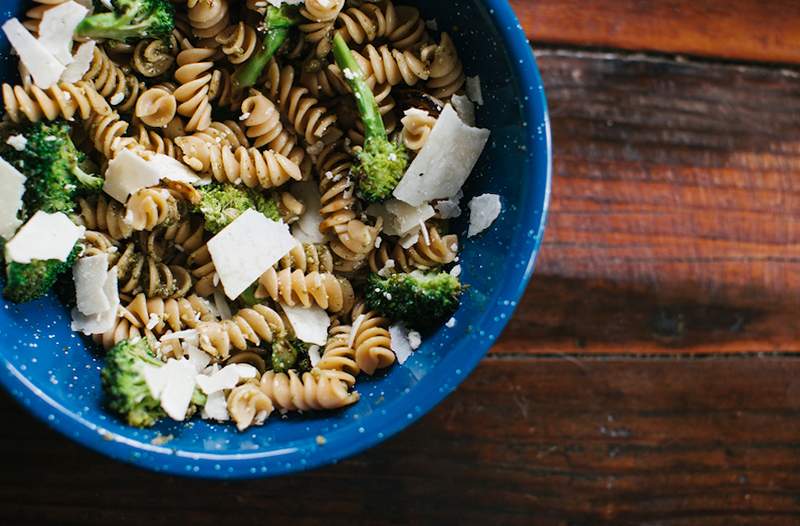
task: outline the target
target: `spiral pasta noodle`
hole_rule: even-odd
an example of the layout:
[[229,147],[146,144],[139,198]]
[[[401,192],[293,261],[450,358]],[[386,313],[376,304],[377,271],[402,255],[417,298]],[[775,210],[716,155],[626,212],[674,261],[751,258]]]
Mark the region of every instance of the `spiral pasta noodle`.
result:
[[146,89],[145,85],[135,76],[126,72],[112,61],[101,47],[95,47],[92,61],[89,69],[84,75],[83,79],[93,83],[96,90],[113,106],[121,112],[128,113],[132,111],[140,94]]
[[356,58],[360,63],[364,75],[371,84],[378,85],[387,84],[395,86],[401,83],[410,86],[414,86],[420,81],[427,80],[430,76],[430,65],[410,49],[404,51],[384,45],[377,48],[370,43],[364,49],[365,57],[359,54]]
[[259,387],[258,383],[247,383],[233,388],[227,397],[227,407],[230,416],[235,423],[239,431],[244,431],[252,425],[256,423],[262,423],[267,418],[274,408],[272,401]]
[[337,32],[348,42],[353,42],[358,45],[374,41],[380,38],[387,37],[398,28],[399,21],[396,9],[392,1],[388,0],[382,4],[366,3],[357,7],[351,7],[341,12],[337,21]]
[[337,116],[320,104],[318,100],[309,95],[309,91],[303,87],[294,84],[295,73],[294,68],[288,64],[281,69],[274,59],[269,64],[267,74],[270,98],[278,102],[281,113],[294,127],[297,133],[301,135],[310,146],[324,139],[341,135],[340,131],[335,126]]
[[246,350],[249,344],[257,346],[263,341],[271,343],[276,337],[286,335],[286,327],[280,315],[275,311],[265,305],[256,305],[251,308],[240,309],[232,319],[215,322],[203,322],[197,326],[200,348],[213,356],[223,359],[228,357],[232,349]]
[[137,145],[147,151],[158,154],[162,154],[180,160],[182,157],[182,153],[177,147],[172,139],[166,136],[160,131],[149,129],[140,124],[134,126],[132,137]]
[[291,224],[297,221],[303,214],[306,210],[306,206],[291,193],[287,191],[277,193],[278,210],[284,222],[288,224]]
[[175,35],[171,35],[166,39],[161,39],[143,40],[137,43],[133,51],[131,61],[131,65],[136,72],[145,77],[150,78],[158,77],[167,73],[174,66],[178,48],[178,42]]
[[116,241],[109,235],[103,232],[92,230],[85,230],[83,241],[83,250],[80,257],[90,257],[104,254],[108,256],[110,265],[113,265],[119,257],[118,251],[119,247]]
[[443,33],[439,44],[435,51],[433,61],[430,67],[430,76],[425,88],[430,89],[433,96],[443,100],[447,99],[460,90],[463,86],[466,79],[463,66],[458,56],[458,53],[454,43],[447,33]]
[[135,192],[128,200],[125,220],[135,231],[146,230],[151,230],[160,225],[175,222],[179,217],[178,203],[168,190],[159,188],[147,188]]
[[225,30],[215,36],[215,40],[221,47],[222,52],[227,56],[229,61],[233,64],[240,64],[248,60],[253,54],[258,44],[258,36],[256,30],[249,25],[243,22],[239,22],[226,28]]
[[188,20],[195,36],[207,39],[213,38],[229,25],[229,0],[190,0],[187,2],[188,10]]
[[291,370],[286,373],[275,373],[269,370],[261,377],[260,386],[261,390],[270,398],[277,409],[289,411],[302,411],[340,408],[357,402],[359,398],[358,392],[349,392],[347,384],[328,371],[317,370],[305,373],[301,377],[296,371]]
[[179,137],[175,142],[181,149],[184,155],[183,160],[198,171],[212,175],[215,180],[238,185],[243,184],[251,188],[259,187],[269,189],[281,186],[292,180],[302,180],[302,173],[300,167],[290,159],[271,150],[260,151],[255,148],[248,148],[241,146],[236,149],[193,136]]
[[426,111],[414,108],[405,111],[405,116],[400,120],[403,126],[401,135],[403,142],[408,149],[414,152],[420,151],[426,143],[431,132],[436,122],[436,117],[432,116]]
[[333,265],[333,257],[326,245],[307,243],[297,244],[276,264],[279,269],[299,270],[305,273],[310,272],[330,273],[334,270]]
[[108,115],[112,111],[107,102],[95,89],[90,83],[80,81],[74,84],[62,83],[43,90],[32,84],[26,87],[18,85],[14,86],[6,83],[2,85],[3,102],[5,111],[11,121],[17,123],[26,121],[31,122],[38,122],[42,120],[50,121],[61,118],[71,122],[77,117],[84,120],[94,115]]
[[106,234],[116,241],[127,239],[133,234],[133,228],[125,220],[126,212],[124,206],[101,193],[88,198],[84,197],[78,197],[79,215],[79,220],[89,231],[96,231]]
[[334,26],[335,21],[344,6],[344,0],[307,0],[300,10],[300,14],[309,21],[299,25],[299,29],[304,35],[305,40],[309,43],[315,46],[315,52],[316,56],[321,57],[327,56],[331,49],[330,37]]
[[208,128],[212,121],[211,117],[210,90],[216,74],[218,83],[219,72],[213,72],[214,64],[213,59],[217,53],[215,49],[194,47],[190,46],[180,52],[177,57],[178,68],[175,73],[175,80],[179,85],[173,94],[178,104],[177,113],[189,119],[186,125],[186,132],[202,131]]
[[195,328],[202,323],[214,321],[214,315],[207,301],[195,295],[177,298],[149,298],[143,293],[139,293],[134,298],[121,312],[121,317],[125,319],[133,326],[139,328],[149,327],[149,331],[158,336],[162,336],[167,331],[177,332],[182,330]]
[[[374,273],[386,268],[389,272],[399,271],[404,272],[410,272],[414,270],[431,270],[452,263],[457,256],[459,243],[457,235],[453,234],[441,236],[435,226],[426,225],[427,235],[420,235],[418,241],[408,249],[404,249],[400,243],[395,244],[391,249],[389,243],[384,243],[370,254],[369,261],[370,268]],[[392,261],[392,266],[387,267],[388,261]]]
[[334,313],[350,309],[354,301],[354,294],[351,284],[345,278],[339,278],[329,273],[310,272],[306,274],[301,270],[293,270],[287,268],[279,270],[272,268],[262,274],[258,281],[260,285],[255,297],[269,297],[274,301],[283,303],[289,306],[294,306],[298,304],[304,307],[310,307],[315,305]]
[[133,295],[143,292],[150,298],[174,298],[186,295],[192,287],[192,278],[188,270],[178,265],[168,265],[153,255],[141,254],[132,242],[121,255],[115,266],[117,268],[120,294]]
[[115,112],[105,115],[97,113],[92,115],[86,122],[88,129],[90,138],[96,150],[102,153],[106,159],[111,160],[120,150],[137,145],[135,139],[130,137],[126,137],[129,124],[124,120]]
[[391,348],[391,336],[387,329],[389,320],[372,311],[367,311],[364,304],[360,303],[354,307],[352,314],[353,324],[352,329],[355,333],[353,340],[353,345],[355,352],[355,360],[360,370],[372,376],[376,370],[391,366],[395,360],[395,356]]
[[158,128],[162,128],[168,125],[172,121],[176,114],[177,110],[177,101],[174,95],[167,87],[161,86],[157,86],[147,90],[143,93],[139,97],[136,103],[134,115],[148,126]]
[[352,327],[347,325],[337,325],[330,328],[326,345],[320,360],[317,366],[318,369],[328,371],[338,379],[351,387],[355,384],[356,378],[360,372],[360,368],[355,359],[355,350],[349,343]]
[[296,136],[291,132],[283,127],[280,113],[272,102],[257,90],[251,90],[250,96],[242,102],[241,107],[243,123],[246,128],[246,134],[248,138],[253,140],[253,147],[258,148],[267,146],[275,152],[288,158],[298,165],[302,164],[305,158],[305,150],[297,144]]

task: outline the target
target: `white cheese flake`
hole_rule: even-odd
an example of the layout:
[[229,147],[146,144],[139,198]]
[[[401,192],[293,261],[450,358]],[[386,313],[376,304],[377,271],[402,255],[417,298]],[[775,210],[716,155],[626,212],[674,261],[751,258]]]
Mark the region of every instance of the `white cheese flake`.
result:
[[67,1],[44,11],[39,27],[39,42],[62,64],[66,66],[73,61],[72,52],[73,35],[77,25],[88,15],[88,9],[74,1]]
[[195,368],[198,373],[202,372],[207,367],[211,361],[211,356],[207,353],[189,341],[182,342],[182,347],[189,361]]
[[395,354],[400,365],[404,364],[408,358],[412,355],[413,350],[409,342],[408,333],[408,329],[403,324],[399,324],[390,325],[389,330],[391,338],[391,349]]
[[[91,40],[81,44],[78,48],[73,57],[71,63],[68,64],[61,76],[61,81],[69,83],[74,83],[81,80],[90,67],[96,45],[95,41]],[[65,97],[72,97],[68,92],[64,92]]]
[[419,332],[412,330],[408,332],[408,341],[410,346],[412,350],[417,350],[420,346],[422,342],[421,336]]
[[203,408],[201,415],[202,419],[208,419],[223,422],[230,420],[230,416],[228,412],[225,393],[222,390],[208,395],[206,403]]
[[481,77],[477,76],[472,77],[466,77],[466,93],[470,100],[471,100],[479,106],[483,106],[484,102],[482,91],[480,78]]
[[296,183],[292,185],[291,192],[299,201],[303,203],[305,210],[296,223],[292,227],[292,234],[300,243],[323,243],[327,241],[326,236],[321,233],[319,228],[324,218],[320,215],[321,201],[319,190],[317,184],[309,181]]
[[233,389],[243,380],[251,379],[256,377],[258,372],[253,366],[246,364],[230,364],[215,372],[210,375],[199,375],[196,380],[199,388],[206,394],[210,394],[221,391]]
[[232,318],[232,313],[230,307],[227,302],[224,295],[218,290],[214,290],[213,294],[214,302],[217,312],[220,318],[224,320],[228,320]]
[[12,18],[3,24],[2,29],[19,56],[22,64],[27,69],[36,85],[42,89],[48,89],[58,82],[64,70],[65,66],[44,47],[16,18]]
[[163,179],[190,184],[197,184],[201,182],[201,179],[196,172],[183,163],[172,157],[162,154],[156,154],[147,160],[148,169],[157,174]]
[[114,106],[118,105],[124,100],[125,96],[126,95],[122,92],[118,92],[112,96],[108,101],[112,106]]
[[275,222],[254,210],[248,210],[208,241],[208,249],[226,294],[231,300],[236,299],[269,268],[289,252],[298,242],[290,233],[288,226],[281,222]]
[[440,218],[444,219],[448,219],[460,217],[462,211],[460,207],[460,202],[463,197],[463,192],[459,191],[454,197],[442,200],[435,203],[434,206]]
[[407,235],[400,239],[399,243],[403,249],[408,249],[415,245],[419,240],[420,235],[418,230]]
[[193,365],[187,360],[170,359],[162,368],[162,372],[166,377],[166,381],[160,396],[161,407],[170,418],[177,421],[183,421],[195,390],[197,374]]
[[79,311],[85,315],[95,315],[110,309],[109,300],[104,292],[105,281],[108,273],[108,255],[104,253],[97,255],[78,259],[73,266],[72,271],[76,294],[76,304]]
[[282,303],[281,305],[294,331],[297,338],[306,343],[324,346],[327,341],[328,329],[330,325],[330,317],[324,309],[315,306],[308,308],[300,306],[288,306]]
[[66,261],[78,240],[84,235],[85,227],[77,226],[63,213],[48,214],[39,210],[16,234],[6,245],[6,256],[9,260],[21,263],[29,263],[33,260],[53,260]]
[[311,345],[308,350],[309,359],[312,367],[316,367],[321,360],[321,356],[320,352],[321,348],[319,345]]
[[454,95],[451,100],[453,107],[463,122],[470,126],[475,126],[476,124],[475,104],[465,95]]
[[495,194],[483,194],[472,199],[469,204],[470,212],[470,221],[468,233],[468,237],[472,237],[484,231],[489,228],[499,215],[502,208],[500,197]]
[[451,317],[445,324],[445,325],[447,328],[451,328],[455,327],[456,323],[456,321],[455,317]]
[[27,144],[27,139],[23,135],[19,134],[17,135],[10,135],[6,141],[8,145],[12,146],[15,150],[20,151],[24,151]]
[[394,192],[396,198],[416,207],[433,200],[447,198],[456,195],[473,170],[488,140],[490,134],[489,130],[470,127],[461,121],[451,104],[447,104],[439,117],[425,145],[410,165]]
[[383,218],[384,222],[384,226],[383,230],[387,235],[403,236],[418,228],[420,224],[435,215],[434,209],[428,204],[424,203],[419,206],[412,206],[397,199],[392,199],[382,204],[373,204],[368,207],[366,211],[370,216]]
[[135,153],[127,149],[119,152],[114,159],[110,161],[107,168],[103,190],[113,198],[121,203],[125,204],[130,195],[141,189],[151,187],[159,183],[161,176],[147,161]]
[[306,0],[266,0],[267,2],[275,7],[279,7],[282,5],[298,5],[302,4]]
[[120,303],[118,291],[118,283],[117,268],[113,267],[106,275],[103,287],[103,292],[109,305],[108,309],[95,315],[86,315],[80,312],[77,308],[73,308],[71,313],[72,317],[71,330],[83,332],[86,335],[102,334],[112,329],[115,325],[117,318],[117,314]]
[[22,199],[25,189],[25,176],[5,160],[0,157],[0,237],[7,239],[11,238],[22,223],[18,218],[18,212],[23,207]]

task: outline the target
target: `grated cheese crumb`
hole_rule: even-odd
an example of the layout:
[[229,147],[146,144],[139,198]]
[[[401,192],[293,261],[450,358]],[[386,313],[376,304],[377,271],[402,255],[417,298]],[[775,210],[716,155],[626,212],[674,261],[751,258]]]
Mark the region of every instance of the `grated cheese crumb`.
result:
[[445,324],[445,326],[449,328],[453,328],[456,324],[456,321],[454,317],[451,317]]
[[6,143],[11,146],[18,151],[22,151],[26,148],[27,140],[24,136],[20,134],[21,135],[12,135],[8,137]]
[[109,99],[109,103],[114,106],[118,105],[124,100],[125,96],[123,92],[118,92],[113,96]]
[[456,265],[451,269],[450,274],[451,276],[456,277],[460,276],[461,272],[462,269],[460,265]]
[[408,339],[410,347],[414,350],[418,349],[422,342],[420,333],[412,330],[408,332]]

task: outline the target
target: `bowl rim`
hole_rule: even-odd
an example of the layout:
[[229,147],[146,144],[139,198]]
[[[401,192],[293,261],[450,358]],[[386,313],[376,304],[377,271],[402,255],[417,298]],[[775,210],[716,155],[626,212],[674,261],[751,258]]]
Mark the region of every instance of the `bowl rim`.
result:
[[[476,346],[470,354],[450,353],[435,367],[442,372],[453,366],[460,378],[446,389],[437,388],[437,382],[427,382],[426,389],[416,388],[415,398],[404,396],[392,403],[394,411],[372,416],[372,422],[381,428],[378,434],[355,434],[353,430],[344,429],[326,433],[324,445],[307,459],[299,447],[235,454],[193,453],[130,439],[110,432],[63,406],[36,387],[28,378],[1,355],[0,383],[18,402],[51,428],[92,450],[138,467],[167,474],[212,479],[248,479],[282,475],[311,469],[334,463],[370,448],[398,433],[426,414],[454,390],[478,364],[487,353],[510,319],[510,313],[493,321],[485,332],[485,345]],[[529,122],[538,122],[537,106],[541,108],[546,160],[546,178],[541,216],[537,231],[526,233],[519,246],[531,251],[521,281],[505,296],[511,299],[511,312],[527,288],[541,244],[549,212],[552,178],[552,142],[549,114],[542,79],[529,43],[516,15],[507,0],[482,0],[502,38],[521,87],[530,87],[530,92],[522,99],[523,117]],[[536,126],[529,126],[528,145],[538,142]],[[254,469],[254,461],[269,462],[270,469]],[[532,193],[523,205],[523,210],[535,205]],[[34,397],[24,397],[21,390],[30,391]],[[449,363],[458,357],[458,365]],[[136,452],[147,454],[131,454],[131,447]],[[405,412],[408,418],[397,418]],[[56,412],[63,418],[53,418]],[[158,455],[155,461],[150,455]]]

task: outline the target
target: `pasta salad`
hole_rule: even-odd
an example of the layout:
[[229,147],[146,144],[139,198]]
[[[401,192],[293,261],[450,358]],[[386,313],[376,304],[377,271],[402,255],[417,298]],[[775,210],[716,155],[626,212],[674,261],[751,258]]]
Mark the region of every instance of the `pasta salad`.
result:
[[[21,19],[9,19],[2,28],[19,59],[19,82],[2,84],[4,114],[0,152],[0,240],[5,266],[3,296],[14,303],[29,302],[54,290],[71,309],[72,329],[90,337],[106,354],[101,376],[107,407],[131,426],[149,427],[166,418],[182,421],[194,417],[233,423],[241,430],[265,423],[272,414],[341,408],[358,402],[357,378],[377,374],[409,358],[426,334],[444,325],[451,327],[465,287],[460,281],[459,238],[450,221],[461,215],[462,190],[491,134],[475,125],[476,105],[483,105],[479,78],[466,76],[454,39],[414,7],[381,1],[333,0],[109,0],[37,0]],[[481,234],[501,213],[500,196],[485,194],[471,200],[468,236]]]

